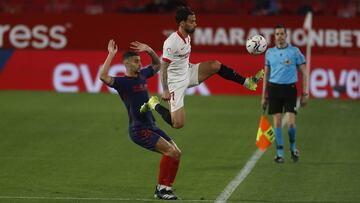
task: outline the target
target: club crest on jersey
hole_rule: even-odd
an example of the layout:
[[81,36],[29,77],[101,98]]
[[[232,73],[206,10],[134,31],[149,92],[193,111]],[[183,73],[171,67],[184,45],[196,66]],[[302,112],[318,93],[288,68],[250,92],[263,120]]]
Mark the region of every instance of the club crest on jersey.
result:
[[177,54],[176,57],[183,58],[188,58],[190,54],[190,52],[188,52],[184,54]]
[[135,92],[146,91],[147,89],[147,85],[145,84],[141,84],[133,86],[133,91]]
[[167,48],[166,50],[168,54],[171,54],[171,48]]
[[286,65],[290,65],[291,64],[291,60],[288,58],[287,57],[284,61],[284,62]]

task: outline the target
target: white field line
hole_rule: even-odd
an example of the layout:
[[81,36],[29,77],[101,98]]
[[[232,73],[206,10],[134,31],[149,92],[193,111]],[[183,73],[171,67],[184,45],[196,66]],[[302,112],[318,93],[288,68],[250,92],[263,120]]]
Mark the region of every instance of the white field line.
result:
[[[11,200],[39,200],[51,200],[76,201],[92,201],[96,202],[103,201],[108,201],[127,202],[157,202],[162,200],[152,199],[131,198],[112,197],[114,198],[100,197],[61,197],[41,196],[0,196],[0,200],[6,200],[4,199]],[[199,200],[193,200],[189,199],[187,200],[180,200],[183,202],[212,202],[215,200],[203,200],[197,199]]]
[[[255,166],[257,162],[262,156],[264,152],[258,149],[257,149],[246,163],[245,165],[240,171],[237,175],[225,188],[220,195],[216,198],[215,203],[226,203],[232,194],[236,189],[243,181],[252,170],[254,166]],[[283,116],[282,121],[282,127],[284,127],[286,123],[286,116]],[[300,99],[298,97],[297,101],[297,105],[296,103],[297,110],[299,110],[300,103]]]

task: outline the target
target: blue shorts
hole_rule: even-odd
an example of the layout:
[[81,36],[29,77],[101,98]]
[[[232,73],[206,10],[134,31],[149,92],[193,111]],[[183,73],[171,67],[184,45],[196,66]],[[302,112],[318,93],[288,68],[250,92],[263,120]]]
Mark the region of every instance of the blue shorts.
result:
[[133,142],[137,144],[142,147],[152,151],[156,151],[155,148],[156,144],[160,137],[164,138],[166,141],[170,142],[171,140],[171,138],[164,132],[160,129],[156,127],[150,127],[152,128],[148,128],[139,130],[129,130],[129,136]]

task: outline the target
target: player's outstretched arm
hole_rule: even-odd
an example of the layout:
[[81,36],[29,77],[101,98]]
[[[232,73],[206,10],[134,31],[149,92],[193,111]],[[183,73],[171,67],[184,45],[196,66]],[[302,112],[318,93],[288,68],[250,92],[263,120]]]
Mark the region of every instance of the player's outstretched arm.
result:
[[161,64],[160,71],[161,78],[161,82],[163,87],[163,92],[162,99],[166,101],[170,100],[170,93],[168,87],[168,72],[167,70],[170,63],[169,63],[165,61],[164,60]]
[[106,84],[110,86],[113,80],[113,77],[112,77],[108,75],[108,71],[112,61],[118,50],[118,48],[114,40],[112,39],[111,39],[108,44],[108,52],[109,52],[107,57],[100,71],[100,80]]
[[129,47],[131,48],[138,52],[147,52],[147,54],[151,57],[152,61],[152,66],[153,68],[157,73],[160,69],[160,60],[158,56],[151,47],[146,44],[136,41],[130,43],[131,46]]

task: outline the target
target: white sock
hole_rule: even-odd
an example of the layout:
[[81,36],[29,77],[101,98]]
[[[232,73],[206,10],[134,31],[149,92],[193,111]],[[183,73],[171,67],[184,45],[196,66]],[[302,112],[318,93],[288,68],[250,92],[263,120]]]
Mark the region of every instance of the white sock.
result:
[[167,186],[165,185],[158,184],[157,187],[158,190],[167,189]]
[[166,186],[166,190],[168,191],[172,190],[172,187]]

